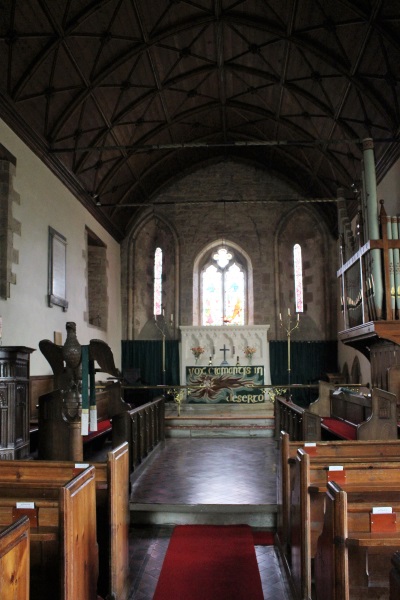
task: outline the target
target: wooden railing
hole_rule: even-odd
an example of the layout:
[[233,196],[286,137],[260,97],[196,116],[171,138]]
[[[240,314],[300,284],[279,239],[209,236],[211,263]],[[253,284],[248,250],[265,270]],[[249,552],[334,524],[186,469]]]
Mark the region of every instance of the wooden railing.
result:
[[122,412],[114,416],[112,420],[112,440],[113,448],[126,441],[129,443],[129,460],[130,472],[132,472],[143,460],[159,443],[165,439],[165,430],[164,426],[165,412],[165,401],[164,397],[159,397],[153,401],[136,408]]

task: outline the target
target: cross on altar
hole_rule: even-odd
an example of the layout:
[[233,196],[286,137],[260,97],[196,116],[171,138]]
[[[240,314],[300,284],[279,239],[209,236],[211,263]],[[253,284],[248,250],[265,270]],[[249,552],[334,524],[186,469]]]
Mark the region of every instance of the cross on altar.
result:
[[226,365],[228,364],[226,360],[226,353],[230,349],[226,348],[226,346],[224,342],[224,347],[220,349],[224,354],[224,359],[222,363],[220,364],[222,365]]

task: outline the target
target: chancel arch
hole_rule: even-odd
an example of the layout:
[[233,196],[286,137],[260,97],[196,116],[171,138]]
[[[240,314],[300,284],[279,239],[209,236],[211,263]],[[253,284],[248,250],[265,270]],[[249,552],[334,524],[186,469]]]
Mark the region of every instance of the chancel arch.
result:
[[[216,325],[250,325],[254,323],[253,293],[253,272],[251,260],[247,253],[236,243],[225,239],[218,239],[204,247],[195,259],[193,269],[193,325],[197,326]],[[213,306],[218,305],[218,309],[211,313],[207,306],[208,301]],[[206,287],[213,287],[213,291],[208,291]],[[232,291],[236,287],[240,288],[238,292]]]

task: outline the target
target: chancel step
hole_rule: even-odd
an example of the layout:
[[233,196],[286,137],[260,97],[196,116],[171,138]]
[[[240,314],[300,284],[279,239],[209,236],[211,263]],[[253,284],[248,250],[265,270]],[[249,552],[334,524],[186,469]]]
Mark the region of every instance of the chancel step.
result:
[[276,513],[277,509],[275,504],[252,505],[208,504],[185,505],[171,504],[150,504],[131,502],[130,507],[131,524],[138,525],[169,525],[192,524],[227,525],[240,524],[244,523],[256,528],[276,529]]
[[176,404],[166,404],[165,431],[166,437],[272,437],[274,428],[273,405],[269,403],[250,405],[237,405],[221,404],[217,405],[197,404],[183,404],[179,410]]

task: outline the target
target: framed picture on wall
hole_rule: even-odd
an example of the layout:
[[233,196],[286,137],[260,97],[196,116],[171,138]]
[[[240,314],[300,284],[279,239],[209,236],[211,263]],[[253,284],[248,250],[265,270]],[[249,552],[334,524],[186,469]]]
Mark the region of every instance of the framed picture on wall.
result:
[[65,313],[68,308],[68,302],[66,299],[66,255],[67,241],[65,237],[49,226],[48,251],[48,303],[50,307],[54,305],[61,306]]

